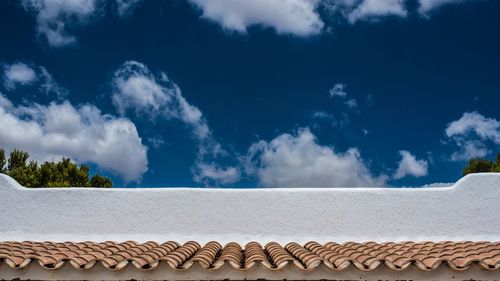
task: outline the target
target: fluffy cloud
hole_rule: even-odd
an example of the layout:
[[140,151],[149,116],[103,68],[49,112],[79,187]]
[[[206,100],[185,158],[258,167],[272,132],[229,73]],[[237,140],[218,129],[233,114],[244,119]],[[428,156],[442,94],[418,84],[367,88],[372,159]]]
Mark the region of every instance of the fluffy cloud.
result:
[[68,28],[72,28],[76,26],[87,24],[93,18],[99,15],[100,9],[99,5],[103,1],[95,0],[22,0],[23,7],[36,15],[38,33],[46,37],[48,43],[52,46],[59,47],[76,43],[76,38],[68,32]]
[[28,106],[15,106],[5,97],[0,94],[0,124],[10,130],[0,130],[0,146],[9,150],[19,148],[30,152],[34,159],[41,161],[59,159],[64,156],[69,157],[80,163],[89,162],[95,163],[102,168],[120,175],[126,181],[138,181],[148,169],[146,148],[142,143],[134,124],[127,119],[114,117],[106,114],[102,114],[99,109],[91,105],[85,105],[76,107],[67,101],[45,105],[33,103]]
[[208,160],[226,154],[220,144],[213,140],[212,134],[207,122],[202,113],[197,107],[189,103],[182,94],[181,90],[176,84],[169,80],[165,73],[153,74],[146,65],[136,61],[127,61],[115,72],[112,82],[113,91],[112,101],[117,110],[122,116],[130,112],[138,116],[146,116],[151,119],[162,118],[179,120],[190,127],[198,143],[198,152],[194,174],[194,180],[208,185],[212,182],[224,184],[235,182],[239,179],[239,170],[234,167],[220,167]]
[[[256,0],[252,1],[240,0],[229,1],[219,0],[190,0],[193,4],[202,9],[203,17],[218,23],[225,29],[245,33],[248,27],[254,25],[274,28],[279,34],[292,34],[298,36],[308,36],[318,34],[322,31],[325,25],[324,21],[335,22],[332,18],[341,17],[352,23],[362,20],[374,19],[386,16],[395,16],[404,17],[408,14],[403,0]],[[327,11],[322,19],[318,10]]]
[[180,88],[169,80],[165,73],[162,73],[157,77],[151,72],[147,66],[139,62],[133,61],[127,61],[116,71],[112,82],[113,90],[112,100],[119,113],[123,116],[128,111],[132,111],[137,115],[146,115],[152,118],[162,116],[169,119],[174,118],[178,119],[191,126],[196,137],[201,140],[208,138],[210,135],[210,130],[207,123],[200,110],[196,107],[188,103],[182,94]]
[[[202,10],[202,17],[218,23],[225,29],[238,32],[245,33],[250,26],[259,26],[273,28],[278,34],[289,34],[297,36],[307,36],[319,34],[324,30],[325,22],[336,22],[339,17],[353,23],[358,21],[375,19],[387,16],[395,16],[404,17],[408,14],[403,0],[251,0],[234,0],[230,1],[220,0],[188,0],[195,6]],[[49,45],[59,47],[74,44],[77,40],[73,33],[76,28],[86,25],[93,20],[101,17],[105,11],[106,0],[22,0],[23,7],[36,16],[38,33],[46,38]],[[129,16],[142,0],[115,0],[111,5],[119,16]],[[463,2],[467,0],[419,0],[419,10],[421,14],[427,14],[432,10],[446,4]],[[322,18],[319,12],[321,9],[329,11]]]
[[315,135],[308,129],[301,129],[295,134],[282,134],[269,142],[262,140],[251,145],[245,160],[246,171],[251,175],[255,175],[263,186],[268,187],[320,187],[343,186],[378,186],[385,185],[385,176],[376,177],[373,176],[361,158],[359,152],[356,148],[352,148],[343,153],[338,153],[331,147],[318,145]]
[[[324,28],[327,23],[337,23],[339,18],[344,19],[353,24],[359,21],[373,20],[389,16],[406,17],[408,13],[405,0],[255,0],[251,1],[243,0],[226,1],[222,0],[189,0],[203,11],[202,17],[218,23],[225,29],[245,33],[248,27],[255,25],[272,28],[281,34],[292,34],[298,36],[308,36],[318,34],[330,28]],[[419,12],[423,15],[446,4],[460,3],[467,0],[418,0]],[[320,16],[320,10],[325,11]]]
[[[61,47],[75,44],[77,40],[73,33],[74,29],[84,26],[97,19],[101,18],[104,13],[106,4],[112,2],[101,0],[22,0],[22,5],[24,9],[32,13],[36,16],[37,26],[37,32],[46,38],[48,44],[54,47]],[[119,16],[125,16],[130,15],[137,6],[142,0],[116,0],[116,2],[111,4]]]
[[15,89],[16,85],[28,85],[34,82],[37,78],[35,72],[32,68],[27,65],[23,63],[15,63],[10,65],[4,65],[4,87],[9,90]]
[[399,151],[401,158],[398,167],[393,177],[395,179],[400,179],[407,176],[420,177],[428,175],[428,162],[425,160],[417,160],[415,156],[410,153],[411,152],[404,150]]
[[53,95],[60,98],[64,97],[68,91],[57,83],[55,81],[51,74],[43,67],[34,65],[30,65],[19,62],[3,65],[3,82],[5,88],[10,91],[15,90],[18,85],[30,85],[37,86],[39,91],[48,95]]
[[473,157],[484,157],[489,153],[488,144],[491,143],[496,145],[500,145],[500,121],[492,118],[488,118],[476,112],[466,112],[459,119],[452,122],[448,125],[445,131],[447,137],[459,147],[458,151],[454,152],[451,157],[452,160],[466,160]]
[[392,15],[395,16],[405,17],[407,15],[407,11],[405,9],[404,1],[400,0],[364,0],[353,10],[348,14],[348,20],[353,23],[359,20]]
[[235,0],[231,1],[219,0],[189,0],[203,10],[203,17],[219,23],[226,29],[235,31],[245,33],[248,27],[254,25],[274,28],[279,34],[292,34],[298,36],[305,36],[319,34],[324,25],[319,15],[315,10],[319,0],[255,0],[251,1],[245,0]]

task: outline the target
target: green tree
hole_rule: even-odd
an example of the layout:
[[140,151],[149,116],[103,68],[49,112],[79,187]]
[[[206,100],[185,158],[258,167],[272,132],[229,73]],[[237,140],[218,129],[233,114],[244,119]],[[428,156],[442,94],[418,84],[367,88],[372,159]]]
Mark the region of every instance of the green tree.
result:
[[92,176],[90,180],[90,187],[112,187],[112,181],[108,178],[97,174],[93,176]]
[[471,173],[475,173],[496,172],[500,172],[500,153],[497,153],[496,157],[496,161],[495,163],[489,160],[480,158],[474,158],[470,159],[468,164],[463,170],[463,174],[464,176]]
[[36,161],[30,161],[27,165],[21,166],[19,166],[14,169],[8,171],[7,174],[18,181],[21,185],[28,187],[34,187],[39,186],[38,165]]
[[496,157],[496,161],[495,165],[492,169],[491,171],[494,172],[500,172],[500,152],[498,153],[497,153]]
[[14,149],[10,154],[10,156],[8,162],[8,170],[10,171],[26,167],[26,163],[30,155],[26,152],[20,150]]
[[68,158],[63,158],[58,162],[45,162],[40,165],[35,161],[32,160],[28,162],[29,158],[29,153],[15,149],[10,153],[7,168],[3,168],[6,162],[3,148],[0,150],[0,172],[6,173],[17,181],[22,185],[28,187],[112,187],[112,182],[109,178],[99,175],[95,175],[89,178],[89,167],[85,165],[79,165],[74,163]]
[[5,167],[6,163],[5,154],[5,150],[1,149],[0,150],[0,173],[4,173],[6,172]]
[[79,166],[76,164],[71,162],[69,158],[64,158],[59,162],[55,163],[51,162],[44,162],[40,167],[41,176],[40,174],[41,183],[43,186],[60,187],[85,187],[89,186],[89,168],[84,165]]

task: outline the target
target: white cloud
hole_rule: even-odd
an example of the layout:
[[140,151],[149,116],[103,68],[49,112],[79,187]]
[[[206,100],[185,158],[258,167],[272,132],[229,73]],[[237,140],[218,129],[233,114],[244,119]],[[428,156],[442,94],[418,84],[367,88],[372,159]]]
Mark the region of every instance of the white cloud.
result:
[[214,163],[200,163],[196,166],[199,171],[195,174],[195,181],[199,182],[203,182],[207,184],[211,181],[215,181],[217,183],[224,184],[228,184],[236,182],[240,179],[240,171],[237,167],[233,167],[221,168],[218,164]]
[[171,111],[166,105],[172,102],[175,95],[172,89],[165,88],[158,84],[155,77],[144,64],[134,61],[127,61],[115,72],[112,84],[114,89],[112,100],[114,105],[120,114],[124,115],[127,110],[133,110],[137,114],[146,114],[156,116],[161,110],[163,114],[172,115]]
[[419,12],[422,14],[426,14],[430,12],[435,9],[448,4],[456,4],[466,1],[464,0],[420,0],[419,4],[420,4],[419,8]]
[[37,79],[37,75],[36,75],[34,70],[29,66],[23,63],[15,63],[10,65],[4,65],[3,70],[4,68],[4,87],[9,90],[14,90],[18,84],[21,85],[28,85],[32,83]]
[[131,111],[137,116],[146,116],[152,119],[159,118],[179,120],[190,127],[194,136],[198,143],[198,153],[194,173],[194,180],[208,184],[212,182],[224,184],[235,182],[239,179],[239,170],[233,166],[224,168],[217,166],[213,162],[207,163],[208,159],[224,156],[225,152],[219,143],[213,140],[212,133],[205,118],[200,110],[186,100],[178,86],[169,80],[165,72],[155,76],[146,65],[135,61],[126,61],[115,73],[112,82],[113,90],[112,101],[118,112],[123,115]]
[[160,115],[166,118],[176,118],[191,126],[196,137],[201,140],[208,138],[211,132],[206,121],[198,108],[188,103],[183,96],[179,87],[169,81],[167,76],[163,72],[158,78],[153,74],[146,65],[135,61],[126,61],[115,73],[112,83],[114,91],[113,90],[112,100],[119,113],[123,116],[127,111],[131,110],[137,115],[146,115],[151,118],[155,118]]
[[456,161],[463,160],[467,160],[473,157],[485,157],[490,151],[488,148],[488,143],[492,143],[496,145],[500,145],[500,121],[493,118],[488,118],[476,112],[467,112],[463,114],[461,118],[450,123],[445,130],[446,136],[458,146],[459,150],[452,154],[451,159]]
[[407,10],[406,12],[404,1],[400,0],[364,0],[353,10],[348,14],[348,20],[353,23],[359,20],[371,19],[377,17],[388,16],[390,15],[404,17],[407,15]]
[[4,72],[3,74],[4,86],[7,90],[12,91],[16,89],[18,85],[24,85],[37,86],[39,91],[47,95],[53,95],[59,98],[61,98],[67,95],[68,91],[57,83],[55,81],[51,74],[43,67],[34,65],[30,65],[19,62],[11,64],[4,64],[3,67]]
[[0,130],[0,146],[8,150],[19,148],[30,152],[34,159],[41,161],[59,159],[64,156],[69,157],[80,163],[90,162],[96,164],[102,168],[120,175],[126,181],[138,181],[148,169],[146,148],[142,143],[134,124],[130,120],[101,113],[99,109],[92,105],[84,105],[76,107],[67,101],[45,105],[33,103],[28,106],[15,106],[6,98],[0,95],[0,124],[10,130]]
[[[223,0],[189,0],[202,10],[202,17],[206,18],[218,23],[225,29],[245,33],[250,26],[256,25],[274,28],[278,34],[292,34],[298,36],[308,36],[318,34],[324,30],[325,22],[335,22],[339,18],[345,19],[352,24],[358,21],[376,19],[387,16],[407,17],[407,12],[404,0],[254,0],[250,1],[242,0],[227,1]],[[325,10],[322,20],[319,10]]]
[[487,118],[480,114],[476,112],[465,112],[461,118],[457,120],[450,123],[446,129],[446,135],[449,137],[466,134],[470,132],[474,132],[483,139],[491,139],[496,143],[500,143],[500,123],[498,120],[491,118]]
[[[337,23],[339,18],[347,20],[351,24],[361,21],[377,20],[384,17],[393,16],[404,18],[409,14],[406,5],[406,0],[288,0],[284,1],[276,0],[267,0],[249,1],[241,0],[235,1],[213,0],[189,0],[203,9],[203,17],[210,19],[220,24],[227,29],[245,33],[250,25],[261,25],[275,28],[278,33],[289,33],[302,36],[307,36],[317,34],[325,30],[330,30],[330,26],[325,28],[326,23]],[[419,12],[423,15],[446,4],[456,4],[470,0],[418,0]],[[325,11],[320,17],[319,9]]]
[[[188,0],[202,10],[202,17],[218,23],[225,29],[242,33],[246,33],[249,26],[258,26],[272,28],[279,34],[289,34],[297,36],[307,36],[319,34],[326,29],[324,21],[335,22],[338,17],[346,19],[351,23],[359,21],[376,19],[387,16],[393,16],[406,17],[407,11],[404,0],[250,0]],[[22,0],[23,7],[36,16],[38,34],[43,35],[51,46],[60,47],[75,44],[77,40],[73,33],[75,28],[87,25],[93,20],[100,18],[104,14],[106,1],[102,0]],[[424,15],[437,8],[447,4],[459,3],[467,0],[419,0],[419,12]],[[130,15],[142,0],[117,0],[111,3],[119,16],[125,16]],[[318,10],[321,8],[332,11],[322,19]]]
[[319,0],[234,0],[230,1],[220,0],[189,0],[203,10],[203,17],[219,23],[223,27],[228,30],[233,30],[238,32],[245,33],[248,27],[255,25],[274,28],[278,34],[290,34],[298,36],[307,36],[320,33],[324,24],[316,10]]
[[393,177],[395,179],[400,179],[407,176],[420,177],[428,175],[428,161],[422,159],[418,161],[415,156],[410,153],[411,152],[404,150],[399,151],[401,158],[398,167]]
[[46,37],[49,45],[56,47],[61,47],[76,43],[76,39],[67,29],[86,24],[92,19],[100,14],[101,6],[104,2],[99,0],[22,0],[23,7],[36,15],[38,33]]
[[350,187],[365,186],[378,186],[385,185],[386,176],[374,177],[361,158],[358,149],[352,148],[343,153],[338,153],[331,147],[318,145],[315,135],[307,128],[298,130],[296,134],[282,134],[269,142],[262,140],[251,145],[245,160],[246,171],[251,175],[255,175],[263,186],[268,187],[321,187],[346,186]]

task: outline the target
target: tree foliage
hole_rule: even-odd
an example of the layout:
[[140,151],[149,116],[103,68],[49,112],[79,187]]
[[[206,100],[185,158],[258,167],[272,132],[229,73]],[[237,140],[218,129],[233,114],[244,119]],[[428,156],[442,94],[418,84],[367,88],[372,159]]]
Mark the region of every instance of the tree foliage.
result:
[[99,174],[95,174],[97,175],[92,176],[90,180],[90,186],[95,187],[112,187],[112,183],[111,179],[108,178],[100,175]]
[[474,158],[470,159],[468,164],[463,170],[463,174],[464,176],[471,173],[497,172],[500,172],[500,153],[497,153],[496,158],[496,162],[493,162],[489,160],[480,158]]
[[0,149],[0,173],[5,173],[5,168],[4,168],[6,164],[5,153],[6,152],[2,149]]
[[63,158],[58,162],[45,162],[40,165],[34,160],[28,161],[30,156],[29,153],[15,149],[10,153],[8,161],[6,159],[4,150],[0,148],[0,172],[9,175],[22,185],[28,187],[112,187],[112,182],[109,178],[96,174],[89,178],[89,168],[85,165],[79,165],[71,162],[69,158]]

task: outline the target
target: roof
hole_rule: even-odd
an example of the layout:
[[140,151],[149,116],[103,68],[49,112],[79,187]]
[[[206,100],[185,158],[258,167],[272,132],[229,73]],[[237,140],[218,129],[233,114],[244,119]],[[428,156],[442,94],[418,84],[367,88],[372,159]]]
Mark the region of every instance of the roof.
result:
[[[451,187],[408,189],[374,188],[279,189],[191,189],[185,188],[163,189],[50,189],[46,188],[28,189],[18,185],[13,179],[0,174],[0,242],[0,258],[0,280],[227,280],[364,280],[368,281],[387,280],[500,280],[500,242],[486,242],[500,240],[500,173],[467,176]],[[40,241],[75,241],[61,243]],[[400,241],[431,241],[427,242],[404,242]]]
[[349,268],[354,268],[363,271],[371,271],[380,267],[385,267],[391,270],[398,271],[413,267],[422,271],[432,271],[444,266],[457,271],[461,271],[473,267],[492,271],[500,269],[500,242],[451,242],[419,242],[383,243],[367,242],[363,243],[349,242],[341,244],[330,242],[322,244],[312,241],[302,245],[292,242],[283,246],[275,242],[270,242],[264,245],[254,242],[243,245],[234,242],[223,245],[213,240],[202,246],[197,242],[191,241],[182,244],[172,241],[163,243],[151,242],[139,243],[132,241],[118,242],[66,242],[62,243],[48,242],[0,242],[0,259],[13,269],[27,268],[32,263],[36,263],[48,270],[56,270],[69,263],[73,268],[84,271],[95,267],[100,264],[110,271],[119,271],[131,266],[141,270],[153,270],[159,267],[169,267],[174,270],[187,271],[195,264],[199,264],[206,271],[216,271],[226,264],[235,270],[244,271],[256,267],[262,267],[269,271],[279,271],[290,266],[305,271],[313,271],[322,264],[333,271],[342,271]]

